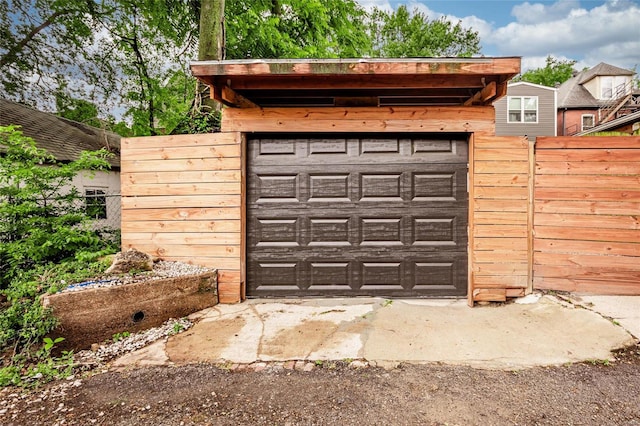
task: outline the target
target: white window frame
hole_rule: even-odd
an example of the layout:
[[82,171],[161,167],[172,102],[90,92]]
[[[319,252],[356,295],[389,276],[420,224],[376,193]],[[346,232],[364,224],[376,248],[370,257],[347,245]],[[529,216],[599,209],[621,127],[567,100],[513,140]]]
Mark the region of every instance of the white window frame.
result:
[[[596,121],[595,120],[595,114],[582,114],[581,117],[581,131],[583,131],[591,129],[596,126],[595,125]],[[592,121],[593,124],[590,126],[585,126],[584,119],[588,117],[590,117]]]
[[[101,207],[99,214],[93,215],[91,217],[96,220],[104,220],[108,218],[107,193],[107,188],[101,187],[85,187],[84,190],[85,207],[85,211],[89,214],[89,209],[92,207]],[[99,201],[103,200],[103,202]]]
[[[507,96],[507,123],[514,124],[537,124],[539,119],[539,101],[538,96]],[[532,110],[525,110],[526,99],[534,99],[536,108],[535,111],[535,121],[525,121],[525,112],[527,111],[531,112]],[[511,111],[510,107],[512,99],[520,99],[520,120],[511,120]]]

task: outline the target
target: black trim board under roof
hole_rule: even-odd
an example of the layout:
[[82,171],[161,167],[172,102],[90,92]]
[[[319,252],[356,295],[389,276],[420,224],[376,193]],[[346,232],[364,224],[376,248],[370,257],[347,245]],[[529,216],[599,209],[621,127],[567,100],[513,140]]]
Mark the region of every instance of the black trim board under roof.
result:
[[213,98],[230,107],[287,107],[378,106],[420,105],[427,106],[466,105],[489,105],[506,94],[506,87],[510,79],[520,72],[520,57],[515,57],[501,58],[420,58],[398,59],[312,59],[201,61],[192,62],[191,69],[193,74],[211,87]]

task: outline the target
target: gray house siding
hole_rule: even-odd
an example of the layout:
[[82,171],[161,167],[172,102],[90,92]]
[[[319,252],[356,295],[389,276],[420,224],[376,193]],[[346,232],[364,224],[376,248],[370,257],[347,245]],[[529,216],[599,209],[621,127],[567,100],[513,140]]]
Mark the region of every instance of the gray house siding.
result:
[[[530,83],[522,82],[509,84],[506,96],[497,101],[494,105],[496,117],[496,135],[505,136],[518,136],[527,135],[532,141],[537,136],[556,136],[556,121],[557,117],[556,106],[556,89]],[[537,123],[509,123],[507,106],[509,96],[537,96],[538,100],[538,106]]]

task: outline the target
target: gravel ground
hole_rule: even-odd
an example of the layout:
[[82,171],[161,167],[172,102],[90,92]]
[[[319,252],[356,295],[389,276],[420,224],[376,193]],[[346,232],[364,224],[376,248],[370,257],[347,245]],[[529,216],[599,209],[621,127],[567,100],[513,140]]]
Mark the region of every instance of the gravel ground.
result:
[[640,347],[633,347],[619,353],[617,361],[610,364],[589,363],[547,368],[535,368],[517,371],[499,371],[440,365],[404,365],[391,370],[362,366],[356,368],[345,362],[325,362],[308,372],[271,365],[260,371],[225,368],[204,364],[111,371],[105,368],[83,378],[78,377],[29,393],[8,389],[0,390],[0,424],[7,425],[358,425],[366,424],[437,425],[640,425]]
[[[118,371],[110,368],[108,362],[118,356],[190,327],[192,323],[184,319],[167,321],[164,325],[74,355],[80,366],[75,376],[32,391],[10,388],[0,389],[0,425],[349,425],[640,425],[640,345],[618,352],[616,361],[609,364],[599,362],[512,371],[500,371],[434,364],[424,365],[405,365],[389,370],[369,366],[366,362],[348,360],[317,363],[257,363],[251,369],[242,366],[200,364],[134,368]],[[152,276],[161,278],[202,272],[174,262],[158,262]],[[114,277],[102,277],[78,288],[124,284],[150,278],[139,276],[130,281]]]
[[96,288],[116,286],[130,284],[143,281],[156,280],[175,277],[200,274],[214,270],[212,269],[196,265],[177,262],[160,260],[154,263],[152,271],[144,272],[128,275],[120,274],[104,275],[85,282],[71,284],[60,292],[80,291],[92,288]]

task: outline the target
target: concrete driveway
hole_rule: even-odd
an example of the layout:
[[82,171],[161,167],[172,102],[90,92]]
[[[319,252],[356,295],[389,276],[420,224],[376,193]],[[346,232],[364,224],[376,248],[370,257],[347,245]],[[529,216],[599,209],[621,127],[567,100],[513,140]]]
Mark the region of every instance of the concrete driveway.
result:
[[[469,308],[464,300],[391,300],[374,298],[282,300],[251,300],[235,305],[219,305],[191,315],[197,323],[187,331],[116,360],[115,366],[205,362],[232,364],[249,364],[259,362],[346,360],[364,360],[374,365],[391,367],[403,362],[414,363],[438,362],[487,368],[512,369],[594,360],[610,359],[612,350],[636,343],[635,339],[614,316],[624,316],[628,327],[636,336],[640,335],[640,319],[631,320],[632,314],[640,311],[640,297],[607,299],[607,303],[587,299],[561,300],[551,296],[532,295],[515,303]],[[619,308],[612,316],[597,313],[598,306]]]

